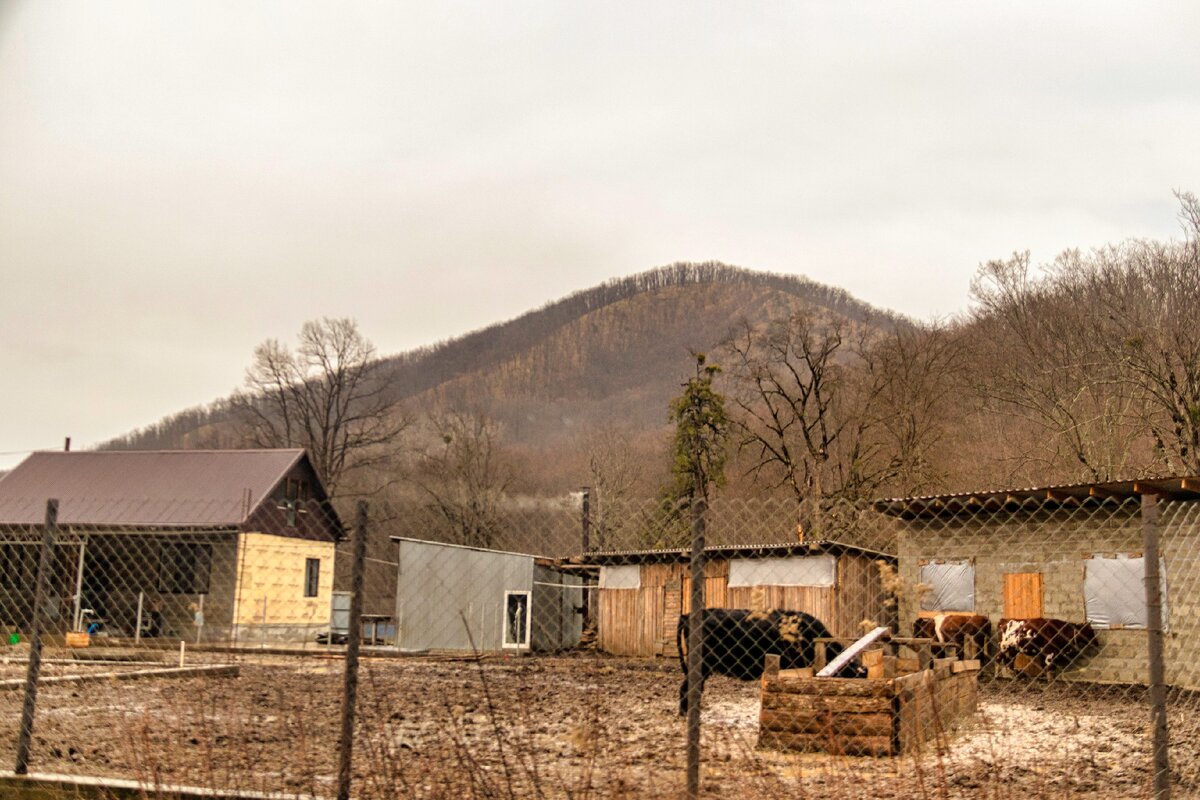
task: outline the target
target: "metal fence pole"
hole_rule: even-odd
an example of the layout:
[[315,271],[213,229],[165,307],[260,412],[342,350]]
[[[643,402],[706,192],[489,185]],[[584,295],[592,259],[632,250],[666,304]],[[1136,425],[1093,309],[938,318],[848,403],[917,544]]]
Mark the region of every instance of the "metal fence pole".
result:
[[351,796],[351,776],[353,737],[358,681],[359,651],[360,651],[363,603],[363,584],[368,526],[368,502],[362,499],[357,506],[357,518],[354,536],[348,635],[344,671],[337,795],[338,800],[348,800]]
[[1153,785],[1155,800],[1167,800],[1170,795],[1170,779],[1162,620],[1162,600],[1160,580],[1159,513],[1156,496],[1143,493],[1141,500],[1143,526],[1144,580],[1147,611],[1147,638],[1149,697],[1153,735]]
[[14,773],[27,774],[35,714],[37,687],[41,665],[42,647],[42,619],[52,564],[52,551],[57,532],[58,499],[49,499],[46,504],[45,521],[40,549],[31,624],[31,644],[24,693],[24,700],[18,737]]
[[699,498],[692,504],[690,571],[691,575],[690,604],[688,619],[687,687],[687,795],[689,799],[699,798],[700,789],[700,743],[703,645],[703,613],[705,602],[705,524],[706,504],[704,498]]

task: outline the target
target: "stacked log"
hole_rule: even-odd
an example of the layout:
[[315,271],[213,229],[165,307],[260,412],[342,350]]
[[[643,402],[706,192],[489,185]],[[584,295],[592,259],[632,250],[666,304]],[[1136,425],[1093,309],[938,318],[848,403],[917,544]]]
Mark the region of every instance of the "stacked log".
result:
[[778,657],[768,656],[762,681],[759,745],[766,748],[848,755],[895,756],[919,750],[928,740],[941,738],[973,716],[977,707],[978,660],[935,659],[930,668],[897,675],[904,661],[873,650],[863,655],[869,677],[865,679],[814,678],[811,670],[780,670]]

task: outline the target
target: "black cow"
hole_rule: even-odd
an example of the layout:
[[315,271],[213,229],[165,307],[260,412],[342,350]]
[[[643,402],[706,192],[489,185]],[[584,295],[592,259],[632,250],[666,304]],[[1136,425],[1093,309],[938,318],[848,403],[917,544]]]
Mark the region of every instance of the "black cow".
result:
[[[754,611],[743,609],[705,609],[702,616],[703,643],[701,665],[701,692],[708,676],[714,673],[727,675],[744,680],[752,680],[762,677],[765,656],[772,653],[780,656],[781,668],[788,669],[811,666],[815,660],[815,639],[831,637],[831,633],[821,621],[805,612],[784,610]],[[684,677],[680,690],[680,715],[687,714],[688,676],[683,644],[688,624],[688,614],[682,614],[677,627],[677,643]],[[862,666],[850,664],[839,671],[838,677],[866,677]],[[827,653],[831,661],[844,650],[837,642],[827,645]]]
[[958,645],[958,658],[966,658],[966,641],[974,641],[976,656],[984,664],[988,663],[992,628],[990,621],[987,616],[960,614],[939,614],[931,618],[917,618],[913,624],[913,637],[927,638],[944,643],[952,643]]
[[999,646],[997,661],[1015,671],[1017,654],[1023,654],[1037,661],[1049,676],[1058,669],[1067,667],[1099,643],[1094,630],[1088,623],[1075,623],[1057,619],[1034,618],[1030,619],[1000,619],[999,624]]

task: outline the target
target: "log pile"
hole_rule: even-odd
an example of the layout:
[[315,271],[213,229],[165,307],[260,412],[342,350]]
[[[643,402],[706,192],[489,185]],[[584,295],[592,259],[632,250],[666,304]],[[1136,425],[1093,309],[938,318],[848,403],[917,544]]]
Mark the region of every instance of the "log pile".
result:
[[867,679],[814,678],[812,669],[780,670],[778,656],[768,656],[762,680],[759,745],[766,748],[848,755],[892,756],[918,751],[927,741],[944,737],[975,715],[979,661],[948,658],[934,659],[927,669],[919,669],[917,660],[898,659],[881,649],[864,652],[862,662],[869,672]]

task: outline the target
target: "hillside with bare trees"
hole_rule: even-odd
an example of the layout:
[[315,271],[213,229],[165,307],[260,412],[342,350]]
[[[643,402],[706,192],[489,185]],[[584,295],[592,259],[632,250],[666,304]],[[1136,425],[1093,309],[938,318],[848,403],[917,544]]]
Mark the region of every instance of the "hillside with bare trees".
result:
[[[1193,322],[1200,312],[1200,205],[1193,195],[1179,194],[1184,238],[1170,241],[1127,241],[1090,252],[1071,251],[1041,265],[1024,252],[979,266],[972,287],[972,305],[950,321],[922,324],[860,302],[841,290],[799,278],[745,270],[716,263],[672,265],[575,293],[524,315],[431,347],[371,360],[371,401],[391,415],[396,442],[373,441],[362,475],[346,485],[353,491],[396,482],[397,475],[435,495],[431,477],[472,476],[483,453],[491,480],[508,492],[558,494],[583,484],[606,487],[607,494],[653,494],[667,477],[668,407],[701,352],[722,368],[714,386],[728,397],[732,425],[727,494],[787,496],[799,505],[956,489],[1112,479],[1200,471],[1200,337]],[[120,448],[249,446],[271,425],[261,384],[208,407],[187,410],[105,445]]]

